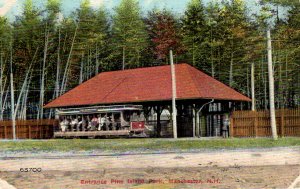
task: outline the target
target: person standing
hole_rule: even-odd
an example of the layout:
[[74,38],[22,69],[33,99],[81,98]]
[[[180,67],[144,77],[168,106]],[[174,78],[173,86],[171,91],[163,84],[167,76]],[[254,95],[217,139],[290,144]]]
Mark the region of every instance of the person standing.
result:
[[223,114],[223,119],[222,132],[223,138],[228,138],[229,136],[228,135],[229,123],[229,119],[227,114],[225,114],[224,116]]
[[91,127],[92,125],[91,130],[95,131],[93,130],[96,130],[96,128],[98,125],[98,117],[97,119],[96,115],[94,115],[91,121]]
[[83,116],[82,119],[81,123],[82,129],[82,131],[86,131],[87,129],[87,118]]
[[68,124],[70,123],[68,121],[65,117],[62,122],[60,122],[61,131],[64,132],[66,132]]

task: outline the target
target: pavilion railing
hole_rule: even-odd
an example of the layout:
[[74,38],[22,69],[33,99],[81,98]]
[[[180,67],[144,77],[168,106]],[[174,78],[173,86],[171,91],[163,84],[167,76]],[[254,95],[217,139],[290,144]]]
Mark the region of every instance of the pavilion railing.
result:
[[[270,112],[267,110],[262,110],[260,111],[234,111],[231,117],[230,124],[230,135],[233,137],[272,137],[270,122]],[[281,109],[276,111],[276,123],[278,136],[284,137],[287,136],[296,137],[300,137],[300,109]]]
[[[59,121],[55,120],[51,119],[52,120],[46,119],[42,119],[44,120],[17,120],[16,123],[16,135],[17,139],[48,139],[53,137],[53,131],[54,127],[57,127]],[[13,137],[13,133],[12,122],[11,120],[9,121],[0,121],[0,139],[12,139]]]

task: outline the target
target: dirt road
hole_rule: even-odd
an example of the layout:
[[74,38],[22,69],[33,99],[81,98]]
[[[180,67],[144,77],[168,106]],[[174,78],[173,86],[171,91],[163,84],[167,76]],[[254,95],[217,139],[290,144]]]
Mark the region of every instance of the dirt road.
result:
[[[18,158],[0,157],[0,178],[19,189],[36,188],[46,189],[49,188],[151,188],[288,188],[300,174],[300,148],[277,148],[275,149],[237,150],[194,153],[178,153],[156,154],[132,155],[104,155],[99,154],[94,156],[74,156],[64,157],[58,154],[54,154],[46,157],[37,156],[25,158]],[[41,172],[25,171],[25,168],[41,168]],[[294,187],[300,187],[298,182]]]

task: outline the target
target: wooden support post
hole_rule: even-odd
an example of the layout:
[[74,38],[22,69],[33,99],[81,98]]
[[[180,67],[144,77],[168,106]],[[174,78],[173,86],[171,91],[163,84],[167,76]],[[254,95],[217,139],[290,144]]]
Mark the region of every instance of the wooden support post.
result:
[[196,113],[196,136],[200,137],[200,115]]
[[152,108],[151,106],[147,107],[149,106],[143,106],[144,115],[146,123],[148,123],[148,118]]
[[172,117],[173,133],[173,137],[176,138],[177,138],[177,117],[176,100],[177,96],[176,91],[176,82],[175,69],[173,61],[173,53],[171,49],[170,51],[170,57],[171,73],[172,89]]
[[215,130],[214,123],[215,125],[214,118],[214,114],[210,115],[210,122],[211,120],[210,129],[210,135],[208,136],[211,136],[209,137],[214,136],[214,128]]
[[195,104],[192,105],[193,109],[193,113],[192,117],[193,125],[193,137],[196,137],[196,130],[195,132],[196,128],[196,122],[195,124],[196,115]]
[[281,109],[281,137],[284,137],[285,135],[285,120],[284,113],[284,109]]
[[155,109],[154,107],[154,111],[155,111],[157,116],[156,117],[156,136],[159,137],[160,137],[161,127],[160,118],[161,112],[161,108],[159,104],[158,107],[157,105]]

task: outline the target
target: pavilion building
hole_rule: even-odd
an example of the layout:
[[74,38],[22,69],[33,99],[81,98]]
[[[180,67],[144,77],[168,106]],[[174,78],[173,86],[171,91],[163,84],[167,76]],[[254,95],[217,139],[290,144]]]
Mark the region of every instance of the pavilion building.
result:
[[[51,108],[60,109],[99,106],[122,105],[130,104],[131,105],[142,105],[144,114],[151,120],[155,126],[157,136],[162,137],[172,137],[172,125],[171,116],[164,112],[171,112],[172,89],[171,74],[171,69],[169,65],[161,66],[141,68],[117,71],[104,72],[99,74],[50,102],[44,108]],[[175,65],[176,84],[177,132],[179,137],[191,137],[220,136],[222,133],[222,126],[232,110],[232,104],[236,102],[251,101],[251,99],[233,89],[228,86],[186,63]]]

